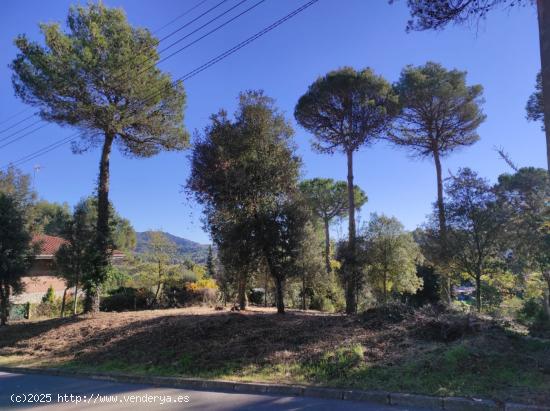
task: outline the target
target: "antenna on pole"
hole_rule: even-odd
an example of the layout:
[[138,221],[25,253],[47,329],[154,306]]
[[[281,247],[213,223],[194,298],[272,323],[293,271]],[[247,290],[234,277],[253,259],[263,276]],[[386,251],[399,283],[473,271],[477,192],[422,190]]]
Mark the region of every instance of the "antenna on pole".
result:
[[37,173],[43,169],[43,168],[44,167],[39,164],[35,164],[33,167],[33,190],[35,190],[36,184],[36,179]]

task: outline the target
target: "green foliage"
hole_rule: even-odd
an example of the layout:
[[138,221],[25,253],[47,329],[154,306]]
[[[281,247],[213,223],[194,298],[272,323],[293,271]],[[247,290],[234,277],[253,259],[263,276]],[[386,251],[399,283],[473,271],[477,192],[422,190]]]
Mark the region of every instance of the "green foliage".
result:
[[[300,183],[300,190],[315,214],[317,216],[324,221],[330,221],[334,218],[347,216],[349,204],[348,205],[347,183],[344,181],[335,181],[329,178],[312,178],[314,179],[305,180]],[[367,201],[367,196],[358,186],[354,186],[355,209],[360,209]]]
[[42,298],[42,303],[49,304],[54,304],[55,302],[55,290],[54,292],[53,286],[50,285],[47,290],[47,291],[43,297]]
[[407,30],[425,30],[432,29],[439,30],[451,23],[458,24],[462,24],[468,22],[475,22],[485,18],[490,11],[498,7],[508,7],[528,5],[534,1],[532,0],[440,0],[436,1],[430,0],[406,0],[411,13],[411,18],[408,22],[407,26]]
[[341,347],[333,351],[328,352],[324,354],[314,368],[315,372],[315,380],[322,381],[344,379],[356,371],[360,366],[364,364],[364,352],[363,348],[360,344],[356,344],[349,347]]
[[17,294],[23,292],[23,287],[21,282],[21,278],[30,266],[32,256],[34,251],[31,245],[31,237],[25,226],[24,213],[21,208],[21,204],[17,198],[0,191],[0,325],[6,325],[9,316],[10,298],[12,293]]
[[215,264],[212,247],[211,244],[208,249],[208,254],[206,264],[206,276],[209,278],[214,278],[216,277],[215,268]]
[[90,288],[89,279],[93,271],[93,263],[94,245],[93,241],[95,230],[93,222],[92,210],[90,208],[91,202],[87,201],[81,201],[75,206],[72,217],[65,224],[62,235],[66,241],[59,249],[55,257],[57,272],[66,282],[69,287],[76,287],[77,289],[84,284]]
[[[323,221],[325,230],[325,247],[324,251],[326,271],[330,273],[331,269],[330,261],[331,257],[330,252],[330,224],[333,219],[337,217],[341,218],[346,216],[349,209],[349,205],[347,187],[347,183],[343,181],[334,181],[333,179],[317,178],[302,181],[299,186],[301,192],[315,216],[319,218]],[[367,201],[367,196],[358,186],[354,186],[354,205],[356,209],[360,209]]]
[[542,127],[544,130],[544,103],[543,99],[542,76],[540,71],[536,78],[535,90],[531,96],[530,96],[526,105],[526,118],[530,121],[542,121]]
[[271,219],[279,217],[287,194],[295,190],[301,161],[295,154],[292,139],[293,131],[289,123],[275,107],[273,100],[259,91],[250,91],[239,95],[239,107],[232,122],[224,110],[211,117],[211,124],[205,130],[204,136],[197,141],[193,150],[191,175],[186,185],[199,203],[205,206],[206,225],[218,250],[220,259],[225,271],[237,281],[240,304],[244,309],[245,301],[246,283],[262,262],[266,248],[263,243],[268,237],[262,231],[275,228]]
[[67,203],[60,204],[58,203],[53,203],[43,200],[37,202],[33,205],[31,213],[32,215],[31,224],[33,231],[55,236],[62,236],[67,224],[71,217],[71,214]]
[[36,201],[37,195],[35,191],[31,187],[31,178],[29,174],[24,174],[18,169],[13,166],[9,166],[6,170],[0,170],[0,192],[12,198],[15,203],[20,209],[21,211],[25,212],[25,217],[31,214],[32,204]]
[[[359,269],[357,265],[355,245],[356,240],[353,171],[353,153],[363,146],[371,144],[388,131],[392,120],[398,110],[397,97],[389,83],[383,78],[377,75],[369,68],[357,71],[349,66],[330,72],[310,85],[306,93],[300,97],[295,109],[294,115],[299,124],[315,136],[313,147],[320,152],[325,153],[344,152],[347,157],[348,225],[349,237],[347,257],[341,271],[345,274],[346,294],[346,312],[356,313],[356,292],[358,288]],[[330,264],[326,263],[328,269]]]
[[457,271],[465,273],[475,282],[477,310],[481,311],[481,284],[484,275],[490,274],[497,275],[500,268],[498,263],[501,257],[499,245],[499,239],[503,232],[505,216],[497,202],[494,190],[490,187],[487,181],[478,177],[476,173],[467,168],[459,170],[458,174],[454,176],[447,186],[447,200],[445,204],[447,215],[450,248],[453,252],[452,261],[453,265]]
[[414,154],[421,157],[436,155],[435,151],[443,156],[461,147],[471,145],[478,140],[477,129],[485,119],[485,115],[481,111],[483,89],[481,85],[466,86],[466,72],[455,70],[448,70],[436,63],[429,62],[422,66],[407,66],[402,72],[399,80],[394,87],[399,97],[401,111],[391,131],[391,141],[400,146],[404,146]]
[[295,109],[295,116],[298,123],[313,134],[317,141],[313,145],[319,152],[332,153],[338,149],[346,153],[355,151],[363,145],[372,143],[374,139],[384,134],[387,130],[391,120],[397,109],[397,99],[389,83],[380,76],[376,75],[370,68],[358,71],[350,67],[345,67],[330,72],[310,85],[307,91],[299,100]]
[[185,148],[188,137],[182,126],[185,95],[181,84],[173,85],[169,76],[154,66],[159,58],[156,48],[158,41],[145,29],[130,27],[122,9],[110,9],[101,3],[73,7],[69,10],[66,33],[57,23],[39,25],[45,45],[30,40],[24,35],[17,36],[15,43],[20,52],[11,64],[15,92],[24,102],[39,107],[42,119],[65,125],[77,126],[85,131],[83,149],[99,143],[105,133],[114,133],[124,153],[137,156],[152,156],[162,148],[169,149]]
[[82,131],[81,143],[73,145],[73,152],[81,152],[96,146],[102,145],[97,195],[96,249],[94,255],[94,270],[89,279],[92,286],[87,294],[87,311],[99,309],[99,290],[108,272],[111,234],[109,226],[109,160],[113,143],[117,144],[123,153],[129,156],[150,157],[163,150],[179,150],[187,148],[189,137],[182,124],[185,95],[181,81],[173,84],[169,76],[156,67],[159,57],[156,48],[158,41],[147,30],[130,27],[122,9],[109,9],[101,3],[72,7],[68,12],[67,31],[63,32],[58,24],[40,24],[44,43],[32,42],[24,35],[17,36],[15,44],[19,52],[11,64],[13,72],[12,81],[16,93],[24,102],[39,108],[42,119],[62,125],[75,126]]
[[360,251],[365,253],[367,276],[370,286],[379,296],[380,300],[387,302],[388,296],[392,294],[401,294],[407,292],[413,294],[422,287],[422,279],[416,276],[417,264],[421,262],[421,254],[419,248],[411,234],[406,232],[403,226],[396,218],[383,215],[372,214],[364,233],[365,239],[364,243],[365,249]]

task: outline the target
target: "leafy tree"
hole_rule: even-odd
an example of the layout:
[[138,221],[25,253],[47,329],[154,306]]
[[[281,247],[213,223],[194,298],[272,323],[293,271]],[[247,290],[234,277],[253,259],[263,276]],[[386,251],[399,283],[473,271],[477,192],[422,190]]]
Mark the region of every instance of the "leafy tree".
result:
[[[295,264],[298,274],[297,279],[300,283],[300,288],[301,308],[304,310],[311,306],[312,300],[315,296],[326,299],[330,298],[333,284],[334,286],[332,267],[330,271],[323,270],[323,261],[322,254],[324,233],[318,221],[308,216],[305,226],[301,228],[298,232],[302,239],[297,253]],[[308,296],[310,300],[308,305]]]
[[404,230],[403,225],[394,217],[372,214],[364,233],[365,239],[364,244],[366,248],[363,252],[366,256],[368,279],[372,288],[381,295],[384,303],[388,302],[388,294],[392,292],[397,294],[406,293],[413,294],[422,287],[422,280],[416,275],[417,265],[421,258],[420,250],[412,235]]
[[177,252],[176,244],[171,241],[160,231],[151,231],[149,234],[149,250],[145,256],[145,260],[150,263],[153,263],[149,270],[155,273],[156,281],[156,289],[152,305],[157,305],[159,298],[161,289],[167,278],[172,270],[172,266]]
[[5,171],[0,170],[0,193],[10,196],[23,211],[29,212],[37,197],[36,192],[32,189],[31,184],[30,175],[22,173],[20,170],[10,165]]
[[62,235],[66,242],[62,244],[55,256],[57,271],[61,277],[65,279],[66,285],[74,289],[73,311],[73,315],[77,315],[78,293],[79,287],[84,283],[88,286],[88,278],[93,271],[93,253],[94,243],[93,241],[95,229],[94,225],[90,220],[90,212],[89,208],[90,202],[84,201],[80,201],[75,208],[72,217],[65,225]]
[[[309,205],[317,217],[323,221],[325,233],[325,264],[327,273],[331,271],[330,256],[330,222],[337,217],[343,218],[347,215],[349,207],[348,206],[347,183],[343,181],[334,181],[333,179],[317,178],[300,182],[300,190],[306,199]],[[367,201],[367,196],[358,186],[354,186],[354,203],[357,210],[361,208]]]
[[[109,227],[109,242],[110,246],[118,250],[127,251],[134,249],[136,244],[136,234],[129,220],[123,217],[118,213],[113,204],[109,201],[109,214],[110,218]],[[80,201],[86,205],[82,205],[86,213],[87,223],[95,227],[97,223],[97,198],[93,197],[88,197]]]
[[67,203],[61,204],[48,202],[48,201],[43,200],[36,202],[32,208],[32,226],[34,231],[54,236],[61,236],[67,224],[71,217],[71,214]]
[[506,221],[506,230],[504,238],[506,248],[513,251],[508,257],[508,262],[514,272],[523,273],[531,271],[539,272],[546,283],[545,297],[545,308],[550,316],[550,207],[548,203],[550,196],[550,179],[546,170],[530,167],[518,169],[514,174],[504,174],[499,177],[496,192],[500,203],[509,217]]
[[453,265],[459,271],[466,274],[475,282],[476,290],[476,310],[481,311],[482,276],[489,274],[501,257],[499,242],[503,228],[503,223],[506,219],[498,204],[494,191],[487,182],[470,169],[466,168],[460,170],[458,175],[453,177],[447,186],[447,200],[445,206],[448,214],[449,234],[449,240],[450,246],[453,251]]
[[3,192],[0,192],[0,325],[6,325],[8,321],[10,306],[10,297],[12,293],[17,294],[23,291],[23,286],[21,278],[30,266],[32,260],[33,250],[31,246],[31,237],[25,226],[24,215],[19,205],[17,197],[10,196]]
[[356,291],[359,275],[355,258],[355,239],[356,235],[355,220],[355,189],[353,181],[353,153],[362,147],[373,143],[377,138],[386,133],[397,108],[397,98],[388,82],[368,68],[360,71],[347,67],[327,73],[309,86],[308,90],[299,100],[295,109],[295,118],[300,125],[313,134],[316,140],[312,146],[320,152],[331,154],[340,149],[347,157],[348,221],[349,238],[348,245],[349,249],[344,272],[346,272],[346,313],[351,314],[356,312]]
[[[428,62],[425,66],[407,66],[402,72],[396,87],[402,108],[390,136],[390,140],[397,145],[405,147],[415,156],[421,158],[432,157],[435,162],[437,186],[437,202],[441,247],[440,263],[445,264],[447,249],[446,221],[443,200],[443,182],[441,158],[460,148],[471,145],[478,140],[477,128],[485,119],[480,107],[482,100],[482,89],[481,85],[467,86],[465,81],[466,73],[456,70],[448,70],[436,63]],[[447,280],[447,298],[450,303],[450,284]]]
[[[158,42],[148,30],[130,27],[122,9],[110,9],[100,3],[70,8],[67,21],[68,30],[64,33],[58,24],[41,24],[40,29],[44,37],[44,45],[31,41],[22,34],[14,40],[19,52],[12,65],[14,91],[23,101],[39,108],[42,119],[64,125],[76,126],[82,133],[82,144],[73,146],[73,152],[83,151],[98,145],[102,145],[97,194],[98,207],[96,244],[97,252],[95,264],[95,302],[91,308],[99,311],[99,287],[106,277],[109,261],[109,162],[113,143],[117,143],[124,155],[149,158],[162,150],[181,150],[188,145],[188,135],[182,125],[185,96],[182,83],[172,84],[170,77],[154,66],[159,58],[156,48]],[[144,64],[154,67],[143,71]]]
[[208,252],[206,264],[206,276],[209,278],[214,278],[216,277],[215,268],[215,263],[213,254],[213,250],[211,245],[209,245],[208,250]]
[[252,273],[256,272],[264,256],[262,248],[258,246],[260,216],[273,209],[283,194],[295,189],[301,161],[295,154],[291,139],[293,131],[287,120],[274,106],[274,101],[259,91],[250,91],[239,95],[239,107],[232,122],[223,110],[211,117],[211,124],[205,130],[204,136],[196,142],[192,157],[192,170],[187,186],[200,204],[204,205],[206,225],[218,250],[224,269],[237,277],[238,285],[239,305],[244,309],[246,305],[246,284]]
[[310,216],[305,204],[298,199],[290,197],[282,199],[280,203],[265,210],[259,217],[260,248],[263,252],[268,270],[275,282],[277,312],[282,315],[285,311],[284,296],[285,283],[288,277],[297,276],[304,271],[303,260],[304,243],[308,240],[308,234],[307,225],[310,220]]
[[[535,0],[410,0],[406,0],[412,17],[407,26],[407,30],[415,30],[442,29],[450,23],[462,24],[466,22],[483,18],[492,10],[498,7],[509,7],[535,4]],[[547,90],[542,94],[538,94],[542,99],[538,105],[539,113],[545,112],[541,118],[545,124],[548,170],[550,173],[550,41],[550,8],[545,0],[536,0],[538,14],[539,36],[542,72],[540,76],[541,90]],[[537,90],[535,90],[535,99],[537,98]]]

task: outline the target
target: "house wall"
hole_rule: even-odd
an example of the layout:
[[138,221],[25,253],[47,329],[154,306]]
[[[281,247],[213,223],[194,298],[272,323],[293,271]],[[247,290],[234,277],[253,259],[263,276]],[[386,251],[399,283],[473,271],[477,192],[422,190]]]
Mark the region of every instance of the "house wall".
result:
[[11,299],[12,303],[16,304],[31,303],[39,303],[50,286],[52,286],[56,296],[62,296],[66,286],[64,280],[56,276],[55,275],[55,267],[52,260],[40,259],[34,261],[26,276],[22,277],[22,281],[24,288],[23,294],[13,295]]

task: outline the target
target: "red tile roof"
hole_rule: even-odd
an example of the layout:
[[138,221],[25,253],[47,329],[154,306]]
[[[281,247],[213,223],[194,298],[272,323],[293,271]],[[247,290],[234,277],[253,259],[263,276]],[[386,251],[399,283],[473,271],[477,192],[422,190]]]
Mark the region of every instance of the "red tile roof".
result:
[[41,235],[35,235],[33,238],[33,243],[39,243],[41,248],[38,254],[45,256],[53,256],[58,250],[62,244],[66,243],[66,240],[60,237],[51,236],[47,235]]

